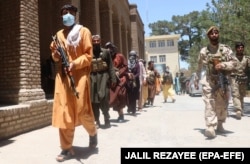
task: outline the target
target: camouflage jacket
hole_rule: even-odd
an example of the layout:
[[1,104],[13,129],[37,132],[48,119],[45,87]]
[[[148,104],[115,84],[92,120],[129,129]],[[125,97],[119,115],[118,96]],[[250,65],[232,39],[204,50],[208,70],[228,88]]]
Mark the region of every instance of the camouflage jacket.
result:
[[206,72],[206,80],[212,79],[210,78],[218,74],[218,71],[215,70],[215,61],[216,61],[220,62],[223,66],[222,70],[221,71],[225,76],[229,75],[232,71],[236,69],[237,63],[236,57],[233,54],[233,52],[230,47],[224,44],[219,44],[219,46],[218,47],[214,47],[211,45],[206,46],[208,47],[203,47],[200,51],[200,53],[198,57],[198,67],[196,73],[198,80],[202,79],[201,78],[201,73],[204,69]]
[[236,55],[237,63],[237,65],[236,70],[232,71],[231,76],[237,76],[235,75],[240,76],[246,76],[248,70],[250,66],[250,59],[249,57],[244,55],[240,61],[237,57]]

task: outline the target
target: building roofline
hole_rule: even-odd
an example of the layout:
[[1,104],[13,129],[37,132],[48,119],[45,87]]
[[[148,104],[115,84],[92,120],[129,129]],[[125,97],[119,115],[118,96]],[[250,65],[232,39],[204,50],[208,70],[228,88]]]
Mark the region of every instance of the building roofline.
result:
[[157,35],[146,37],[145,36],[145,40],[151,40],[160,39],[173,38],[180,38],[180,34],[174,34],[170,35]]

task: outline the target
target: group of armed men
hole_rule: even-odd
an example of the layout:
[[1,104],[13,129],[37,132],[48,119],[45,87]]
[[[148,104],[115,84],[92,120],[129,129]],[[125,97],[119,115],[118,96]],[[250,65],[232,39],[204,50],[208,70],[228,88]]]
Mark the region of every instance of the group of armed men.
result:
[[[61,153],[56,158],[57,161],[61,162],[70,158],[75,154],[72,146],[75,132],[75,127],[81,125],[85,128],[89,135],[89,147],[94,149],[97,145],[97,127],[100,127],[100,108],[104,116],[104,127],[110,128],[110,120],[109,109],[111,108],[118,113],[118,122],[124,122],[124,114],[123,109],[127,106],[127,112],[136,115],[137,107],[140,111],[144,105],[153,105],[155,96],[157,92],[157,83],[159,87],[159,74],[154,67],[154,62],[149,60],[147,68],[144,60],[139,58],[138,54],[133,50],[129,52],[128,59],[121,53],[118,52],[117,48],[113,43],[109,42],[105,44],[105,48],[102,48],[100,35],[93,35],[88,28],[76,23],[77,8],[69,3],[61,7],[60,13],[64,27],[56,33],[50,45],[51,52],[51,56],[54,62],[59,62],[55,80],[54,99],[52,117],[52,126],[58,128],[61,149]],[[210,43],[201,49],[198,58],[197,74],[195,85],[197,90],[199,86],[199,81],[202,85],[202,98],[205,104],[205,119],[206,127],[204,135],[209,138],[214,138],[217,132],[224,133],[223,124],[226,120],[228,112],[229,97],[231,94],[235,110],[237,119],[241,119],[244,111],[244,99],[246,92],[246,88],[248,81],[248,71],[250,64],[250,59],[244,55],[244,44],[240,42],[235,43],[235,54],[229,46],[219,43],[219,28],[215,26],[211,26],[206,33]],[[175,102],[171,88],[172,80],[164,77],[162,79],[164,101],[167,101],[168,96],[172,98],[172,102]],[[68,90],[73,90],[73,94],[68,94]],[[205,70],[205,76],[200,75]]]
[[[127,112],[135,116],[137,111],[141,111],[145,105],[149,105],[153,106],[155,96],[159,91],[159,85],[162,85],[163,96],[165,103],[169,97],[173,103],[176,101],[174,97],[173,82],[176,88],[178,84],[169,77],[169,68],[166,69],[162,77],[154,67],[154,61],[148,61],[147,66],[145,60],[139,58],[139,56],[135,50],[130,51],[127,58],[122,54],[112,42],[107,42],[104,49],[101,45],[101,39],[100,35],[92,35],[89,29],[75,22],[76,18],[77,8],[69,4],[65,4],[61,9],[60,13],[63,19],[64,29],[58,31],[50,45],[51,52],[51,56],[54,62],[59,62],[55,80],[54,98],[52,120],[52,126],[59,128],[59,138],[62,151],[55,159],[61,162],[70,158],[75,154],[72,146],[74,137],[75,127],[81,125],[86,129],[89,135],[89,147],[94,149],[97,145],[97,128],[101,127],[100,120],[100,109],[104,117],[104,128],[111,128],[109,110],[111,108],[118,113],[118,122],[124,122],[124,108],[127,107]],[[205,122],[206,128],[204,134],[207,138],[212,138],[216,137],[216,133],[225,133],[223,123],[225,123],[228,114],[227,110],[230,97],[231,96],[235,108],[236,118],[240,120],[244,113],[244,98],[246,94],[248,79],[248,72],[250,65],[250,58],[244,54],[244,43],[240,42],[235,42],[235,52],[228,46],[219,42],[219,28],[215,26],[211,26],[206,33],[209,40],[209,44],[201,49],[198,58],[198,64],[196,74],[195,86],[197,90],[200,82],[202,85],[202,99],[205,105]],[[73,94],[68,94],[68,90],[73,90]],[[205,76],[200,75],[205,70]]]
[[[228,114],[227,110],[230,98],[232,100],[234,107],[235,115],[237,119],[241,119],[244,113],[244,98],[246,95],[247,86],[248,82],[248,75],[250,64],[250,58],[244,54],[244,43],[240,42],[235,42],[235,49],[233,50],[228,46],[219,42],[219,28],[215,26],[211,26],[207,31],[207,36],[210,43],[205,47],[201,48],[198,58],[198,66],[196,74],[197,74],[195,86],[198,90],[199,82],[202,84],[202,98],[205,104],[205,124],[206,122],[205,136],[209,138],[213,138],[216,136],[216,132],[220,133],[224,133],[223,123],[225,123]],[[202,79],[201,73],[205,68],[206,74]]]
[[91,95],[92,107],[94,115],[97,129],[101,126],[100,119],[100,109],[104,117],[104,128],[110,128],[110,120],[109,109],[111,108],[118,113],[118,122],[124,122],[124,108],[127,107],[127,112],[136,117],[136,110],[141,111],[144,106],[149,105],[153,105],[155,96],[157,93],[157,78],[161,77],[158,72],[154,67],[154,61],[148,61],[148,66],[146,69],[146,61],[142,59],[139,59],[139,56],[135,50],[131,50],[128,55],[128,60],[124,55],[118,51],[116,46],[111,42],[106,42],[104,49],[101,45],[101,39],[100,35],[92,35],[93,51],[93,57],[91,67],[91,72],[90,76],[91,82]]
[[[91,81],[91,97],[94,114],[97,127],[100,126],[100,108],[104,116],[104,127],[110,127],[110,120],[109,109],[113,107],[113,110],[118,112],[118,122],[124,122],[123,108],[127,106],[127,112],[135,115],[137,107],[139,111],[146,105],[153,105],[155,96],[157,93],[157,79],[163,79],[161,81],[163,92],[163,96],[165,103],[168,97],[172,98],[172,102],[176,101],[172,90],[174,82],[165,77],[169,70],[169,66],[160,78],[160,74],[155,70],[153,61],[148,61],[148,67],[146,68],[146,62],[142,59],[138,59],[138,54],[133,50],[129,52],[128,61],[122,53],[117,52],[117,48],[113,43],[109,42],[105,44],[105,48],[101,48],[101,39],[99,35],[93,35],[92,39],[94,55],[92,64]],[[246,95],[248,81],[248,72],[250,65],[250,58],[244,54],[244,43],[240,42],[235,42],[235,52],[227,45],[219,42],[219,28],[215,26],[211,26],[207,31],[207,36],[210,43],[201,49],[198,58],[198,65],[196,75],[195,89],[199,89],[199,81],[202,85],[202,98],[205,104],[205,119],[206,127],[204,135],[209,138],[214,138],[217,132],[224,133],[223,123],[225,122],[228,114],[227,109],[229,104],[229,100],[232,99],[237,119],[241,119],[244,113],[244,98]],[[206,75],[201,77],[201,72],[205,70]]]
[[[97,136],[97,128],[101,126],[100,121],[100,108],[104,117],[104,128],[110,128],[110,120],[109,109],[111,108],[118,113],[118,122],[124,122],[124,116],[123,110],[126,105],[128,112],[135,116],[137,109],[141,110],[143,105],[147,103],[153,105],[156,92],[156,76],[160,76],[154,68],[154,62],[148,61],[147,74],[146,77],[145,61],[139,58],[136,51],[131,50],[127,59],[123,54],[118,52],[117,47],[111,42],[107,42],[104,49],[101,45],[101,39],[100,35],[92,35],[91,31],[86,27],[76,22],[76,17],[78,8],[70,4],[64,4],[60,10],[60,14],[64,29],[60,29],[52,38],[53,40],[50,45],[51,53],[51,57],[56,66],[54,96],[52,119],[52,126],[58,128],[61,152],[56,158],[57,161],[62,162],[73,157],[75,154],[73,147],[73,141],[76,126],[82,125],[86,130],[89,135],[89,148],[96,148],[98,143]],[[145,89],[145,98],[142,94]],[[68,94],[70,89],[73,94]]]

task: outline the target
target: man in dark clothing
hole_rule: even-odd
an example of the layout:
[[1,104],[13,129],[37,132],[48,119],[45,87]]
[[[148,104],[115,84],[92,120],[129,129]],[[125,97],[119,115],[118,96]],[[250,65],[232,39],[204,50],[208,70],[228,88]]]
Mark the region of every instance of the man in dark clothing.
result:
[[127,89],[126,85],[128,80],[128,63],[126,57],[121,53],[117,51],[117,47],[112,43],[111,42],[107,42],[105,45],[106,48],[109,49],[110,52],[112,57],[113,65],[114,66],[117,78],[117,83],[115,87],[110,89],[110,98],[109,103],[110,107],[112,107],[114,111],[117,111],[119,116],[117,120],[120,123],[125,121],[124,118],[123,108],[128,104],[127,95]]
[[101,48],[101,39],[99,35],[93,35],[92,37],[93,51],[93,58],[91,68],[91,96],[92,106],[95,118],[97,128],[98,127],[100,126],[100,121],[99,119],[100,113],[99,109],[101,109],[104,116],[105,127],[108,128],[110,127],[110,122],[109,117],[110,119],[109,110],[109,101],[110,95],[109,88],[114,86],[116,83],[116,77],[115,72],[112,61],[111,55],[107,49]]
[[185,84],[186,80],[186,77],[185,77],[183,72],[181,72],[179,79],[181,87],[180,93],[182,94],[180,95],[185,95],[186,91],[186,82]]
[[140,81],[139,79],[140,71],[140,67],[139,63],[137,59],[137,53],[134,51],[130,51],[129,54],[129,63],[128,67],[129,71],[128,75],[129,79],[128,84],[128,113],[132,112],[132,115],[136,116],[136,102],[139,98]]

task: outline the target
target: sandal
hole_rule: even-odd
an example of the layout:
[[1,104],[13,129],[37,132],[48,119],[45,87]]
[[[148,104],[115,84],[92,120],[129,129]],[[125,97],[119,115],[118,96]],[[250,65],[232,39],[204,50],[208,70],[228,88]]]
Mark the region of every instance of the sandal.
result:
[[75,155],[72,149],[68,149],[70,150],[62,150],[60,154],[58,155],[56,159],[58,162],[62,162],[71,158]]

